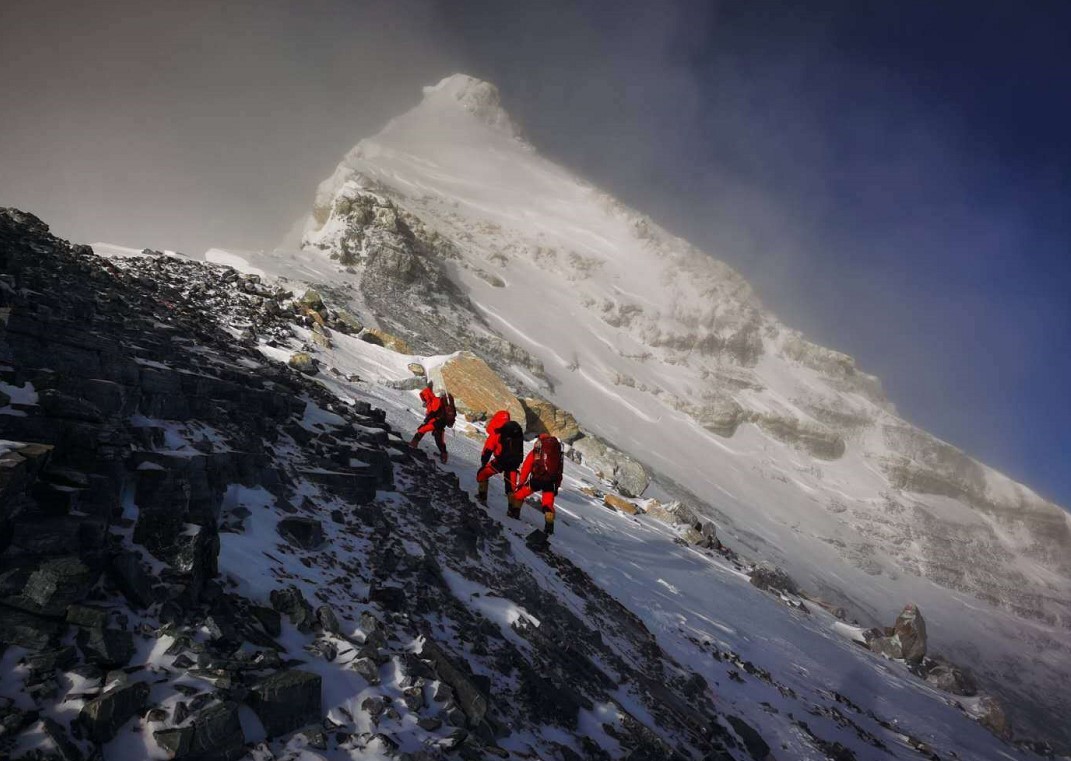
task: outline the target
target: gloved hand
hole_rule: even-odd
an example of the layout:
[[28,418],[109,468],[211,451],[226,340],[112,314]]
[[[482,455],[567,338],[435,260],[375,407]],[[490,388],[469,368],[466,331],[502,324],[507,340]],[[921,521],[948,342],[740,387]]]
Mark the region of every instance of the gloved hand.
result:
[[481,454],[481,466],[486,466],[490,460],[492,456],[492,451],[489,449],[484,449]]

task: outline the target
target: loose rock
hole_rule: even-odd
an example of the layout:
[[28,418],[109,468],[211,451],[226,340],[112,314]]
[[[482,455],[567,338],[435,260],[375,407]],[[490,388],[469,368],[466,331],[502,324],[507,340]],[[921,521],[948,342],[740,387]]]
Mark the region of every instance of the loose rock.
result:
[[81,710],[78,719],[85,730],[88,737],[95,743],[103,743],[113,738],[122,726],[129,720],[144,711],[150,692],[149,685],[143,682],[138,682],[111,691],[86,703]]

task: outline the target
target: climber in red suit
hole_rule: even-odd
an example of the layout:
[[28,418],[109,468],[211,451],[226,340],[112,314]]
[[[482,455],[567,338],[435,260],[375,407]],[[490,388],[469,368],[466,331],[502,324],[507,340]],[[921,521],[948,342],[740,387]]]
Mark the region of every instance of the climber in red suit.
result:
[[445,428],[453,426],[456,418],[456,409],[453,396],[445,392],[436,397],[429,383],[420,396],[425,405],[425,417],[423,422],[416,432],[410,443],[411,447],[416,448],[425,434],[432,433],[442,463],[446,463],[448,458],[445,440]]
[[536,441],[533,449],[524,460],[519,477],[520,486],[513,494],[510,501],[509,517],[519,517],[519,510],[525,499],[536,491],[542,492],[541,503],[545,520],[544,532],[548,536],[554,532],[555,510],[555,497],[559,490],[563,475],[563,460],[560,440],[543,432]]
[[486,505],[489,479],[499,473],[503,473],[505,490],[508,498],[517,486],[518,469],[523,459],[523,430],[517,422],[510,420],[508,412],[500,411],[494,415],[488,426],[488,435],[481,457],[481,467],[477,474],[477,500]]

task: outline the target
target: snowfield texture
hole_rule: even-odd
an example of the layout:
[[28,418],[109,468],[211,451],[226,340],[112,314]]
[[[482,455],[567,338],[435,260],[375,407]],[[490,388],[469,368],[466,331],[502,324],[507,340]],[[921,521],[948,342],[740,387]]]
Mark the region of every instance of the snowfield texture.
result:
[[[854,752],[857,759],[924,758],[929,753],[978,760],[1024,757],[967,718],[973,701],[939,692],[911,675],[903,664],[883,659],[859,647],[860,629],[843,623],[818,606],[797,609],[753,587],[738,563],[676,542],[679,529],[648,516],[632,516],[609,509],[585,492],[601,485],[594,472],[570,462],[558,501],[558,525],[549,557],[526,547],[524,536],[544,523],[537,509],[525,507],[520,523],[505,518],[505,499],[497,478],[493,481],[486,519],[502,523],[513,554],[531,570],[532,579],[559,599],[567,599],[577,615],[591,622],[597,608],[569,584],[568,564],[583,570],[609,595],[638,617],[666,653],[685,668],[704,677],[713,692],[715,705],[757,727],[776,758],[822,760],[835,742]],[[416,428],[423,416],[417,392],[391,389],[387,384],[408,377],[407,362],[424,361],[429,368],[446,357],[405,356],[337,332],[332,337],[337,346],[318,355],[339,373],[323,373],[323,382],[342,399],[365,399],[387,412],[387,422],[402,433]],[[520,621],[540,626],[510,594],[508,580],[497,580],[490,589],[475,585],[461,574],[443,568],[452,592],[478,615],[494,623],[505,637],[523,642],[512,629]],[[474,494],[484,426],[461,419],[447,437],[450,460],[444,469],[456,475],[463,489]],[[271,527],[225,542],[220,564],[236,576],[277,540]],[[611,751],[614,743],[599,726],[616,721],[617,709],[609,704],[582,712],[580,726]],[[318,570],[289,562],[278,567],[311,597],[325,595]],[[520,754],[555,734],[549,727],[544,738],[517,736],[500,745]],[[617,697],[632,715],[645,715],[647,711],[624,684]],[[350,590],[327,588],[331,605],[340,611],[352,607]],[[617,621],[608,621],[603,636],[637,638]],[[401,511],[391,516],[404,525],[407,518]],[[341,380],[358,375],[362,382]],[[340,566],[348,561],[341,550]]]
[[[654,472],[663,489],[692,499],[738,550],[772,559],[789,570],[804,588],[870,623],[889,623],[905,602],[916,602],[926,615],[933,649],[972,666],[989,689],[999,691],[1027,735],[1071,710],[1071,518],[1059,507],[898,417],[875,378],[859,369],[851,357],[810,343],[763,307],[739,274],[566,170],[540,157],[499,105],[494,86],[458,74],[425,91],[422,103],[352,149],[319,189],[298,250],[284,248],[262,255],[209,252],[210,260],[320,285],[326,297],[402,336],[423,355],[470,348],[488,359],[517,388],[549,399],[574,414],[584,428],[637,458]],[[609,554],[634,560],[640,569],[619,569],[626,589],[677,599],[670,590],[713,589],[721,571],[684,565],[687,577],[655,578],[679,561],[671,546],[614,527],[610,541],[624,543]],[[683,607],[709,615],[711,602],[689,601]],[[564,529],[565,547],[587,533]],[[650,617],[661,603],[635,600]]]

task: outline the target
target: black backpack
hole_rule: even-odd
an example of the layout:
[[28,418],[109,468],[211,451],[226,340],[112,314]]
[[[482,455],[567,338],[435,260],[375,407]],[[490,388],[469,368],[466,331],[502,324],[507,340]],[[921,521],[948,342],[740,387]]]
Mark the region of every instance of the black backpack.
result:
[[453,395],[444,392],[440,397],[441,404],[440,413],[440,418],[445,426],[452,428],[456,421],[457,413]]
[[510,420],[498,429],[498,435],[500,450],[497,460],[504,470],[515,470],[520,467],[524,454],[523,430],[518,422]]

